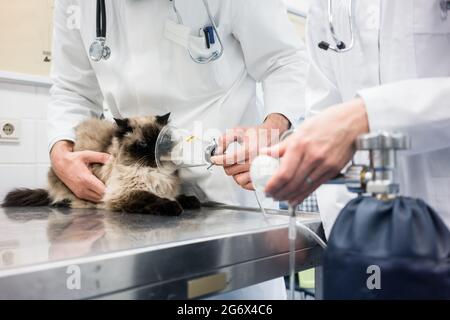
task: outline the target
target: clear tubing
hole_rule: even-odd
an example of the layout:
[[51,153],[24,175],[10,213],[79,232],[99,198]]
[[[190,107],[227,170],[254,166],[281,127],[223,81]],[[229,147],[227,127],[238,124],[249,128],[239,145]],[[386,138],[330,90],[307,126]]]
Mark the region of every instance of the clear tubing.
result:
[[[324,249],[326,249],[327,245],[317,234],[302,223],[296,221],[296,206],[290,205],[289,210],[288,240],[289,242],[289,286],[290,290],[288,299],[294,300],[295,296],[295,278],[296,270],[295,266],[296,250],[297,227],[301,228],[305,234],[309,235]],[[267,217],[267,214],[258,196],[257,190],[264,190],[264,188],[267,183],[268,178],[270,178],[278,167],[272,163],[274,161],[266,161],[261,156],[254,159],[250,172],[255,190],[255,196],[260,209],[264,216]]]
[[[289,205],[289,224],[288,229],[289,251],[289,288],[290,290],[288,300],[295,300],[295,276],[296,272],[295,265],[296,252],[295,251],[296,247],[297,231],[296,233],[298,227],[313,238],[319,246],[325,250],[327,247],[326,243],[313,231],[301,222],[296,221],[296,206]],[[267,215],[266,212],[260,200],[256,191],[254,193],[260,209],[266,219]]]
[[289,280],[290,284],[289,286],[290,290],[289,295],[289,300],[295,300],[295,260],[296,254],[295,256],[296,231],[296,216],[295,212],[296,210],[296,206],[290,205],[289,208],[290,213],[289,224],[288,236],[289,240],[289,264],[290,276]]
[[257,192],[255,187],[255,189],[254,194],[257,201],[258,205],[261,210],[261,213],[262,211],[264,217],[266,218],[267,216],[267,214],[264,207],[263,207],[262,203],[259,198]]
[[327,244],[313,231],[305,225],[302,223],[297,221],[296,223],[296,227],[298,227],[307,232],[316,242],[316,243],[324,249],[325,249],[327,248]]

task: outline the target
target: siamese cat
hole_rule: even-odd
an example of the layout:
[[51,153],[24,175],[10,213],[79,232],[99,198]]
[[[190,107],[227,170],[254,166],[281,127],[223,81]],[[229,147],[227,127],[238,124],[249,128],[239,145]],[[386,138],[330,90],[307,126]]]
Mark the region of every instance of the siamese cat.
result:
[[33,206],[68,206],[72,208],[96,208],[117,211],[163,215],[179,215],[185,209],[200,209],[200,201],[195,197],[189,197],[180,194],[181,182],[176,172],[166,171],[157,167],[155,157],[155,146],[158,135],[161,129],[168,124],[170,113],[163,116],[157,116],[135,117],[123,119],[115,119],[115,123],[98,119],[88,119],[76,127],[76,141],[74,145],[74,151],[90,150],[109,153],[112,157],[105,165],[95,164],[90,166],[93,174],[105,184],[106,190],[101,202],[95,203],[83,200],[76,197],[57,176],[51,168],[48,174],[48,190],[40,189],[17,189],[7,194],[3,203],[3,207]]

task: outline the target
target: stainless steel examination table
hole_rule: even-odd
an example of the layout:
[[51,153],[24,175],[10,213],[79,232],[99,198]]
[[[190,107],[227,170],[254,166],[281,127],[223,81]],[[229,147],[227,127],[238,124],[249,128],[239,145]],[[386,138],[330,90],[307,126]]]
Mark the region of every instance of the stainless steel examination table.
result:
[[[0,299],[94,299],[98,298],[127,299],[172,299],[199,298],[218,293],[233,290],[289,274],[287,213],[272,211],[265,217],[259,211],[246,208],[237,208],[214,205],[195,211],[188,211],[177,217],[166,217],[98,211],[45,208],[0,208]],[[298,271],[321,265],[322,249],[299,229],[296,247],[296,267]],[[299,213],[299,219],[315,231],[322,232],[319,215]]]

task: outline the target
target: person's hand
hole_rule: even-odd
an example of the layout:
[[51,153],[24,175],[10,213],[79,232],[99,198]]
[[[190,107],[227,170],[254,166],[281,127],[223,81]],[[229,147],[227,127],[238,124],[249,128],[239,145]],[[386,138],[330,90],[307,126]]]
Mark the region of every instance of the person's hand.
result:
[[[259,149],[270,146],[278,142],[281,135],[289,128],[290,124],[288,120],[281,114],[270,114],[266,119],[263,124],[255,127],[240,128],[236,128],[229,130],[219,139],[218,148],[215,156],[210,159],[215,165],[219,165],[224,167],[225,172],[228,176],[232,176],[236,183],[245,189],[249,190],[253,190],[253,186],[249,172],[250,168],[250,162],[258,153]],[[236,150],[227,150],[231,143],[238,142],[241,146]]]
[[73,152],[73,143],[68,141],[59,141],[52,148],[50,156],[53,169],[55,173],[72,192],[79,198],[93,202],[100,202],[105,192],[105,186],[98,178],[93,175],[89,168],[89,164],[105,164],[110,158],[110,154],[91,151],[85,151]]
[[266,186],[265,193],[277,200],[283,201],[287,200],[292,206],[300,203],[310,194],[323,183],[335,177],[351,159],[355,151],[354,142],[358,136],[369,131],[368,119],[363,99],[358,98],[342,104],[333,106],[304,122],[290,137],[279,144],[260,152],[276,157],[282,157],[280,168],[268,182]]
[[77,257],[91,253],[93,245],[101,238],[105,235],[104,216],[96,213],[94,214],[84,214],[80,216],[76,216],[68,224],[65,222],[58,223],[51,220],[49,224],[50,238],[50,242],[49,255],[51,259],[64,259]]

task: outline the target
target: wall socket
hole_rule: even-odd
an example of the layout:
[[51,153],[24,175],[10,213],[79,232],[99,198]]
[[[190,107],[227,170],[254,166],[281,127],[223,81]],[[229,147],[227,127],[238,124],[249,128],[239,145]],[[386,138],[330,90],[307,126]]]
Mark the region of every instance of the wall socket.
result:
[[20,120],[16,119],[0,119],[0,142],[19,142],[20,140]]

